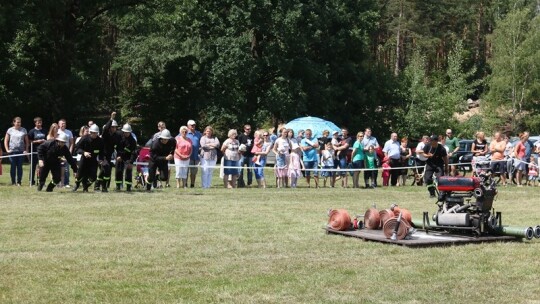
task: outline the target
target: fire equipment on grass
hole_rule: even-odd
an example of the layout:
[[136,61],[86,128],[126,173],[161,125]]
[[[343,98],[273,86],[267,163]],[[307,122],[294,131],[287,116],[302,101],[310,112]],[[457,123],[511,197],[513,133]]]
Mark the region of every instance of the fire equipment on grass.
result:
[[328,227],[335,230],[342,231],[348,230],[351,229],[352,225],[351,218],[346,210],[342,209],[336,209],[332,210],[332,209],[328,211],[329,218],[328,223]]

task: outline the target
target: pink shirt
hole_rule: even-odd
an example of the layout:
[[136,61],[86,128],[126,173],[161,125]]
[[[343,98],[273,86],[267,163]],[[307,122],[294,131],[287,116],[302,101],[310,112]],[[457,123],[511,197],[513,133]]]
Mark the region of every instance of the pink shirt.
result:
[[180,136],[176,136],[176,147],[175,151],[174,156],[175,159],[186,160],[190,158],[192,150],[192,141],[188,138],[184,138]]

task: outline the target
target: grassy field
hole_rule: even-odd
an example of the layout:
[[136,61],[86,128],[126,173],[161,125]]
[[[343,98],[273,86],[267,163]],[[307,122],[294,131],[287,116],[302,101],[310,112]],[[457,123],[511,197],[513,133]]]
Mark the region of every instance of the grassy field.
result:
[[[7,186],[6,172],[10,168],[4,164],[4,174],[0,179],[0,303],[7,303],[369,303],[407,302],[412,303],[521,303],[540,302],[539,270],[540,240],[414,249],[325,234],[322,228],[327,222],[326,210],[330,208],[346,208],[353,214],[362,214],[372,203],[381,208],[396,203],[411,210],[417,218],[423,210],[434,211],[435,206],[424,187],[381,188],[373,190],[355,189],[227,189],[215,188],[204,191],[199,188],[185,190],[167,189],[150,193],[72,193],[66,190],[38,194],[35,188]],[[535,225],[540,223],[538,205],[540,188],[502,188],[494,206],[503,213],[503,223],[511,225]]]

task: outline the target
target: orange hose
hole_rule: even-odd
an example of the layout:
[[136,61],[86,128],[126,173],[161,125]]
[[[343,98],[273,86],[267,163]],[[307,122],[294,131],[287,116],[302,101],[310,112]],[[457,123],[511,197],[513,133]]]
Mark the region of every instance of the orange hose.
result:
[[[394,231],[397,224],[397,218],[390,218],[384,223],[383,228],[383,232],[386,238],[390,239]],[[402,220],[398,229],[396,236],[397,240],[402,240],[406,237],[410,227],[411,227],[408,223]]]
[[334,209],[329,212],[329,217],[328,226],[332,229],[340,231],[350,230],[352,224],[351,219],[351,218],[346,210],[342,209]]
[[382,210],[379,212],[380,218],[380,227],[382,228],[384,224],[387,220],[392,218],[395,217],[394,212],[390,209],[384,209],[386,210]]
[[400,212],[402,213],[402,220],[405,220],[410,226],[412,223],[412,215],[410,211],[404,208],[401,208],[397,206],[396,206],[392,208],[394,213],[395,217],[398,217]]
[[366,212],[364,216],[364,223],[366,228],[369,229],[379,229],[381,225],[381,220],[378,209],[373,208],[369,208]]

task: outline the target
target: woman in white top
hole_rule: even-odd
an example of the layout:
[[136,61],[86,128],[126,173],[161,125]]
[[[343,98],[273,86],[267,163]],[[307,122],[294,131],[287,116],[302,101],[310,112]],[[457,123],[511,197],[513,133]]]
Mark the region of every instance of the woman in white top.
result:
[[221,150],[224,154],[224,158],[223,163],[224,167],[224,173],[223,180],[225,188],[236,188],[239,171],[238,172],[239,162],[241,155],[239,150],[240,144],[236,138],[237,136],[237,132],[234,128],[228,131],[228,139],[224,141]]
[[22,173],[24,157],[25,156],[21,154],[27,154],[29,146],[29,141],[26,129],[21,126],[21,118],[16,116],[13,120],[13,127],[9,128],[6,133],[4,141],[4,145],[7,152],[10,157],[11,166],[10,173],[12,185],[20,186],[22,181]]
[[200,144],[201,149],[200,153],[200,157],[202,170],[201,181],[202,179],[202,188],[210,188],[213,171],[217,161],[217,155],[218,149],[220,145],[219,139],[213,135],[213,129],[211,126],[207,126],[204,130],[204,136],[201,137]]

